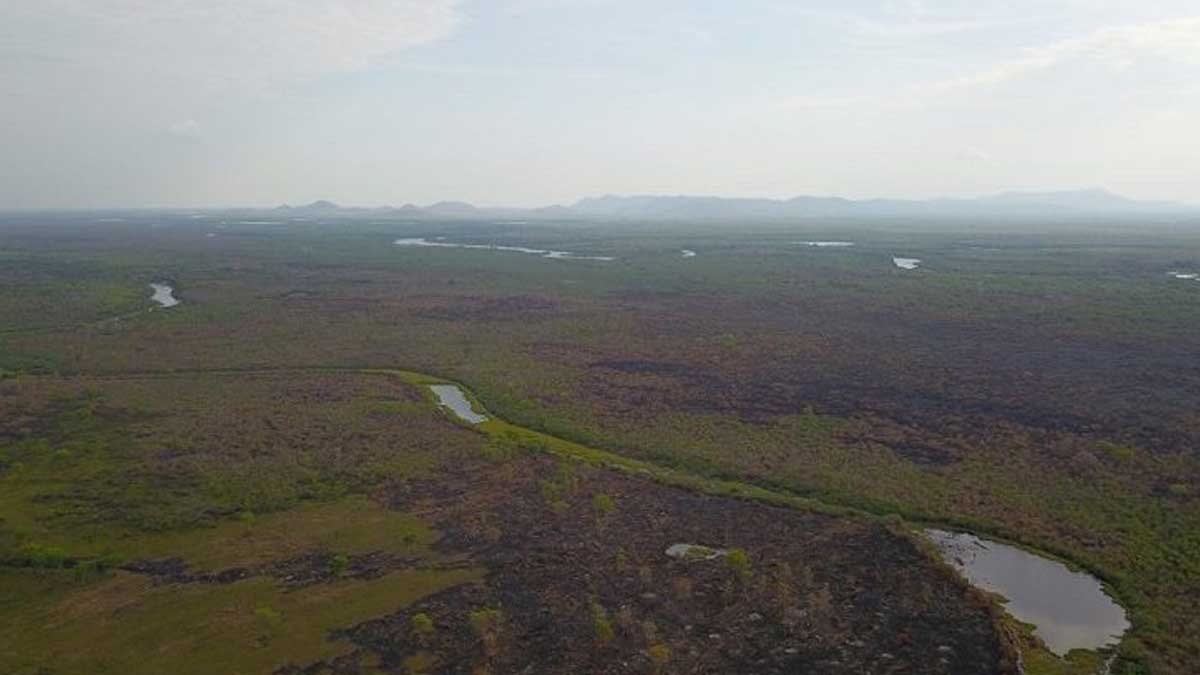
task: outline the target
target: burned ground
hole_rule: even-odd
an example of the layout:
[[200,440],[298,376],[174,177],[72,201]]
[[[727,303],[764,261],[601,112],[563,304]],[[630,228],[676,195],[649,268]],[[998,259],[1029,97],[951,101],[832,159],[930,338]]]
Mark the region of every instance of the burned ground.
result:
[[[235,374],[170,374],[78,379],[30,378],[17,383],[32,422],[18,446],[0,446],[14,461],[1,476],[8,494],[0,530],[0,577],[16,632],[0,631],[1,664],[15,672],[101,672],[111,664],[122,672],[180,671],[192,640],[221,640],[220,660],[258,664],[256,672],[630,672],[822,672],[1012,672],[990,602],[966,588],[901,530],[867,518],[820,515],[700,494],[507,445],[499,448],[441,416],[418,389],[381,374],[278,372]],[[699,543],[730,552],[714,560],[674,560],[664,553],[674,543]],[[60,628],[22,643],[27,623],[41,620]],[[143,663],[127,640],[166,644]],[[177,619],[200,626],[192,638],[170,634]],[[433,627],[413,632],[419,615]]]
[[[537,456],[523,456],[495,466],[461,472],[456,480],[394,489],[390,502],[395,508],[424,514],[444,535],[437,548],[448,554],[464,555],[490,570],[482,584],[443,591],[400,612],[336,633],[359,650],[335,662],[287,669],[282,672],[358,672],[358,663],[370,661],[395,669],[423,657],[428,673],[515,672],[863,673],[868,672],[980,673],[1009,672],[987,603],[955,582],[910,541],[877,524],[814,515],[700,495]],[[688,542],[746,552],[744,568],[729,560],[675,560],[665,554],[670,545]],[[494,609],[495,623],[481,632],[471,618]],[[433,622],[431,632],[413,627],[418,614]]]

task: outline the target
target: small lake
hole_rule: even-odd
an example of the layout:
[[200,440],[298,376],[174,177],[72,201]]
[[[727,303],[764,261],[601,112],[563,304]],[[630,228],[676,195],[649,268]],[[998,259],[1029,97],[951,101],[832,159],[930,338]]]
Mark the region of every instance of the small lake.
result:
[[924,533],[940,550],[944,558],[974,586],[1006,597],[1005,610],[1018,620],[1035,625],[1034,632],[1054,654],[1063,656],[1073,649],[1095,650],[1116,644],[1130,626],[1124,610],[1107,595],[1099,581],[1086,573],[1072,571],[1062,563],[1044,558],[1015,547],[983,539],[970,534],[928,529]]
[[809,247],[822,248],[842,248],[855,246],[854,242],[840,241],[804,241],[798,243]]
[[430,388],[438,398],[441,405],[449,409],[461,419],[471,424],[477,424],[487,421],[487,417],[475,411],[460,388],[455,385],[431,385]]
[[697,256],[697,253],[694,251],[685,249],[681,251],[681,256],[684,258],[692,258]]
[[151,300],[157,303],[163,308],[173,307],[180,304],[180,301],[173,296],[173,289],[170,285],[163,283],[152,283],[148,285],[154,290]]
[[920,259],[899,257],[893,257],[893,263],[901,269],[908,270],[913,270],[918,269],[922,261]]

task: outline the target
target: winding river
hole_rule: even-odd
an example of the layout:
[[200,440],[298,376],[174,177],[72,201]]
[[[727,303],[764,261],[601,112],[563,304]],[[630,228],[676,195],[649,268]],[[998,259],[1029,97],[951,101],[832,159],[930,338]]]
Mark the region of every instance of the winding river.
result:
[[516,246],[489,244],[474,244],[452,243],[444,241],[441,236],[432,241],[425,238],[403,238],[395,240],[393,244],[397,246],[406,247],[448,248],[525,253],[549,259],[566,260],[583,260],[609,262],[614,261],[615,257],[605,256],[594,256],[577,254],[572,252]]

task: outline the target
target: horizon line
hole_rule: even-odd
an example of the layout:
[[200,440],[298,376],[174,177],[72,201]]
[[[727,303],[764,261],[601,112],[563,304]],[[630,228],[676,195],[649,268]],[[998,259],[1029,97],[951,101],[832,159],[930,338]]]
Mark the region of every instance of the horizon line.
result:
[[715,199],[725,201],[761,201],[783,203],[799,199],[814,199],[837,200],[852,203],[880,202],[925,203],[952,202],[969,202],[1009,196],[1046,196],[1096,193],[1138,204],[1178,206],[1190,209],[1200,209],[1200,202],[1133,198],[1103,187],[1060,189],[1016,189],[976,194],[971,196],[901,197],[882,196],[864,197],[846,197],[834,194],[801,193],[790,196],[734,196],[706,193],[631,192],[627,193],[611,192],[581,197],[569,203],[552,203],[532,206],[484,205],[461,199],[442,199],[423,205],[412,202],[404,202],[398,206],[391,204],[364,205],[345,203],[337,200],[320,198],[311,201],[294,203],[288,201],[257,205],[219,205],[197,206],[167,205],[117,206],[64,206],[0,207],[0,213],[35,213],[109,211],[253,211],[309,208],[317,204],[328,203],[332,208],[350,210],[399,210],[409,208],[425,210],[442,205],[465,205],[481,211],[497,210],[534,211],[559,208],[571,209],[586,201],[605,199]]

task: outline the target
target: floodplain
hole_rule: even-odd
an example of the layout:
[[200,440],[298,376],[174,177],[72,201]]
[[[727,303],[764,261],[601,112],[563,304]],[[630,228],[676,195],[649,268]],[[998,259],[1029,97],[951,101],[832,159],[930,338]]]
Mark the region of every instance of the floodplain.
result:
[[[119,214],[5,214],[0,222],[0,671],[21,673],[185,672],[201,648],[226,672],[868,672],[1189,673],[1200,657],[1200,369],[1200,286],[1173,275],[1200,265],[1200,230],[1195,222],[1029,223],[818,221],[739,223],[373,221],[344,217],[288,223],[250,213],[124,212]],[[973,533],[1055,559],[1096,579],[1128,616],[1129,627],[1111,647],[1057,653],[1004,611],[1003,601],[969,585],[919,534],[927,527]],[[431,386],[458,385],[468,409],[488,419],[467,425],[439,405]],[[168,284],[180,305],[151,312],[150,284]],[[681,542],[726,553],[694,560],[665,554]],[[470,246],[394,245],[402,241],[469,242]],[[897,250],[922,262],[913,270],[894,262]]]

